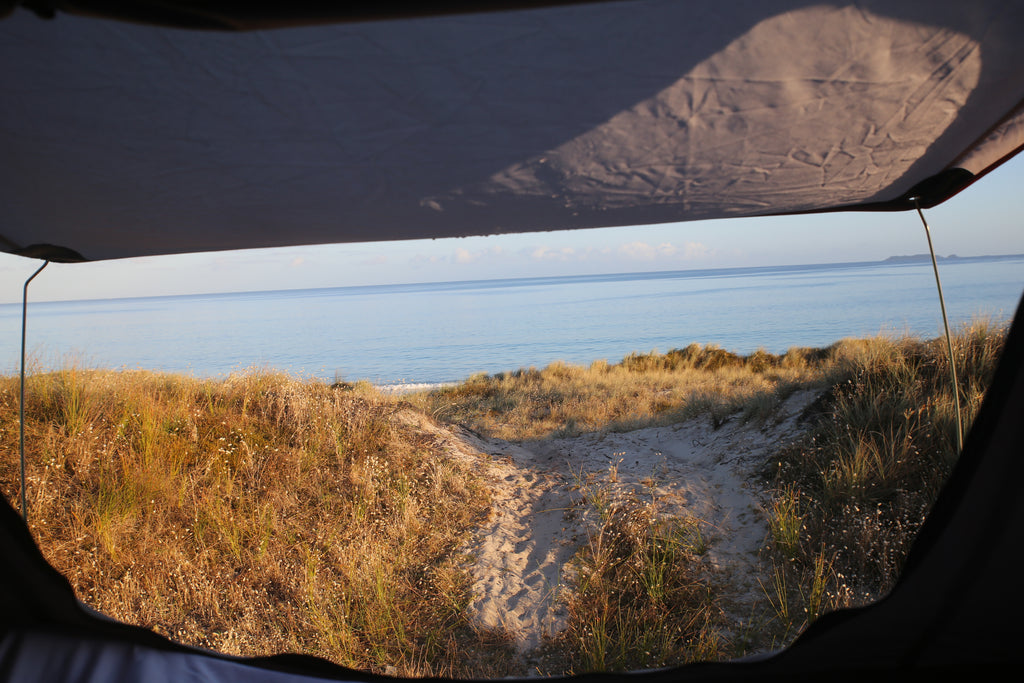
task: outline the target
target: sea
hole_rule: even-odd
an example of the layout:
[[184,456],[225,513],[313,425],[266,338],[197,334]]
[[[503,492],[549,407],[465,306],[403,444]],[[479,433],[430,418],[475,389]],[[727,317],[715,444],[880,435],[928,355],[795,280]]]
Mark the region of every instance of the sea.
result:
[[[908,258],[883,261],[488,280],[29,303],[27,333],[30,367],[40,370],[70,365],[89,368],[138,368],[214,377],[261,369],[287,372],[300,377],[369,382],[389,388],[457,382],[477,373],[496,373],[552,363],[588,364],[600,358],[614,363],[631,352],[667,351],[694,343],[711,344],[746,355],[760,348],[779,354],[791,347],[822,347],[845,337],[916,335],[927,339],[941,335],[941,312],[930,260]],[[950,322],[956,328],[979,318],[997,322],[1011,319],[1024,290],[1024,255],[943,259],[939,266]],[[21,304],[0,304],[0,361],[11,374],[19,367]]]

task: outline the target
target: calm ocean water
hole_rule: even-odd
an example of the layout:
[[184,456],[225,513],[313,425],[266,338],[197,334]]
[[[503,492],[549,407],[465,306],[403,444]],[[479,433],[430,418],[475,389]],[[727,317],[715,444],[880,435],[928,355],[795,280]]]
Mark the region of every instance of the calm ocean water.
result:
[[[792,346],[825,346],[843,337],[906,332],[931,338],[941,332],[941,317],[930,264],[882,262],[539,278],[43,303],[29,305],[28,346],[35,360],[48,368],[72,361],[83,367],[143,368],[214,376],[257,366],[324,378],[366,379],[379,384],[456,381],[480,371],[491,373],[557,361],[585,364],[600,358],[615,362],[631,351],[670,350],[698,341],[747,354],[760,347],[779,353]],[[1024,287],[1024,257],[989,257],[940,262],[940,270],[952,324],[964,323],[976,316],[1011,318]],[[0,359],[8,372],[17,372],[20,337],[20,304],[0,305]]]

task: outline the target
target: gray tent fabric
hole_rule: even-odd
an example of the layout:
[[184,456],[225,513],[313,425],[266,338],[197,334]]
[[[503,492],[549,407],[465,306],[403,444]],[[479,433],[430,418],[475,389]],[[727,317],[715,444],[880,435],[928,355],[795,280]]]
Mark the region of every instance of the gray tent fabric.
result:
[[1022,143],[1021,104],[1024,100],[1024,5],[1000,1],[817,3],[790,0],[673,2],[638,0],[499,12],[286,28],[242,33],[194,31],[60,14],[49,22],[21,9],[0,23],[0,150],[6,163],[0,166],[0,249],[59,260],[98,259],[237,248],[436,237],[627,225],[854,208],[913,208],[908,196],[931,186],[943,191],[921,199],[926,206],[942,200],[1017,151]]

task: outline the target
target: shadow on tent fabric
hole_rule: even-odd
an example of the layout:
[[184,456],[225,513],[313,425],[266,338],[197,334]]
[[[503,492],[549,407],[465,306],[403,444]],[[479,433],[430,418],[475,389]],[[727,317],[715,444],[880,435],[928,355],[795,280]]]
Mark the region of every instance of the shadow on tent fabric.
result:
[[[838,611],[821,617],[789,648],[773,656],[747,661],[696,664],[680,668],[638,673],[629,677],[653,681],[814,680],[900,680],[968,675],[973,679],[1001,674],[1021,659],[1023,596],[1019,581],[1024,554],[1024,496],[1020,496],[1024,457],[1024,299],[1016,313],[998,369],[970,433],[962,455],[913,546],[900,579],[888,596],[867,607]],[[0,569],[0,679],[54,681],[299,681],[328,680],[371,681],[386,678],[348,669],[314,657],[299,655],[239,658],[180,645],[143,628],[122,624],[97,613],[76,600],[68,581],[47,563],[17,513],[5,500],[0,507],[0,543],[4,553]],[[584,681],[608,680],[622,674],[587,674],[575,677]]]

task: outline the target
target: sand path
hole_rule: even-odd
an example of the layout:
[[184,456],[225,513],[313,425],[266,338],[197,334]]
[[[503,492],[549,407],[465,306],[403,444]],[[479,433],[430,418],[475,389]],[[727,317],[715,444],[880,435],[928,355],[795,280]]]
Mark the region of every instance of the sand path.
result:
[[799,435],[798,417],[816,396],[813,392],[800,392],[790,397],[767,425],[743,423],[735,416],[715,430],[706,417],[671,426],[516,444],[494,439],[487,439],[464,430],[432,429],[450,454],[478,461],[493,485],[492,515],[463,550],[473,556],[474,598],[469,608],[480,627],[506,630],[524,654],[565,628],[567,616],[563,598],[568,576],[567,563],[584,541],[589,520],[584,498],[587,491],[602,485],[615,497],[653,498],[662,514],[702,519],[702,530],[709,547],[706,559],[720,589],[721,605],[733,623],[748,619],[762,593],[756,578],[764,574],[758,556],[769,534],[762,507],[765,497],[755,472],[777,449]]

